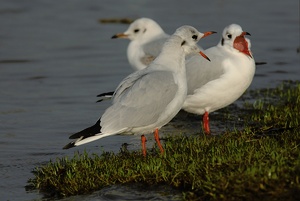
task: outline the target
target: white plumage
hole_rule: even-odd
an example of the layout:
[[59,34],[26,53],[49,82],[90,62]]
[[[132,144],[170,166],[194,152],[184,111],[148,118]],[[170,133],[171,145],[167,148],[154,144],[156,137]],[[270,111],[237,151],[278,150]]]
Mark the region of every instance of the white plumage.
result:
[[187,87],[185,63],[185,55],[191,52],[198,52],[200,51],[196,45],[199,39],[207,35],[199,32],[194,28],[190,26],[181,26],[164,44],[160,54],[147,68],[135,72],[126,77],[119,85],[115,91],[112,104],[104,113],[95,125],[71,136],[71,139],[78,138],[63,148],[69,148],[87,143],[110,135],[121,134],[145,134],[153,132],[168,123],[178,112],[181,108],[185,100],[187,93]]
[[[232,103],[240,97],[250,85],[254,76],[255,70],[255,62],[250,49],[250,40],[244,37],[246,35],[250,35],[246,32],[244,32],[240,26],[236,24],[231,24],[224,29],[221,40],[218,45],[205,50],[204,53],[210,58],[211,62],[207,62],[201,57],[196,55],[187,60],[186,64],[188,89],[188,95],[182,108],[188,112],[202,115],[206,113],[208,119],[208,114],[219,109],[227,106]],[[204,128],[206,133],[210,133],[208,122],[204,119]],[[208,131],[205,127],[208,126]]]

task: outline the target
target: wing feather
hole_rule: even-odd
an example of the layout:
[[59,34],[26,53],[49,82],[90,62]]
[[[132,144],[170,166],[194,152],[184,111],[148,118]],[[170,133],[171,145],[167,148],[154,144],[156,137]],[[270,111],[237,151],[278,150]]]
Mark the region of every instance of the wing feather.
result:
[[212,54],[210,49],[207,50],[203,52],[211,59],[211,62],[208,61],[201,56],[199,55],[195,55],[190,58],[186,61],[186,69],[188,90],[188,94],[193,94],[196,89],[200,88],[209,82],[219,78],[220,77],[224,74],[224,70],[221,66],[221,62],[223,62],[218,58],[223,58],[216,55]]
[[127,80],[121,86],[122,90],[118,89],[116,99],[117,99],[112,106],[107,109],[101,119],[102,132],[112,132],[116,130],[120,130],[126,127],[130,130],[131,128],[147,126],[156,122],[159,117],[164,111],[168,104],[173,100],[178,89],[178,86],[175,82],[173,73],[166,71],[155,71],[140,76],[139,79],[135,77],[135,81],[131,80]]

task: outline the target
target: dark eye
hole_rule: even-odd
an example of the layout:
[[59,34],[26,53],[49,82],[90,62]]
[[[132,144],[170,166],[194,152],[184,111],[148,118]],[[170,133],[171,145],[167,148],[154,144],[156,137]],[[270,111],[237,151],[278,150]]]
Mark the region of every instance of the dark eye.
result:
[[197,35],[193,35],[192,38],[195,40],[197,40],[198,36]]
[[135,29],[134,32],[134,33],[138,33],[139,31],[139,29]]
[[231,34],[227,34],[227,36],[230,40],[232,37],[232,35]]

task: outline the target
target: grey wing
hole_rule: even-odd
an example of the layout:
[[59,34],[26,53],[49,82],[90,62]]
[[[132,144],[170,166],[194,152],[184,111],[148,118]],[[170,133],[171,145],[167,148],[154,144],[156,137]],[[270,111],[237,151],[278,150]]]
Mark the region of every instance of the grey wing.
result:
[[211,62],[208,61],[201,56],[199,55],[195,55],[190,58],[186,61],[186,72],[187,76],[188,94],[193,94],[194,90],[195,90],[201,87],[207,83],[220,77],[224,74],[224,70],[221,66],[220,64],[221,62],[218,56],[212,54],[211,55],[209,51],[204,51],[205,54],[210,58]]
[[146,55],[151,55],[155,57],[157,57],[159,54],[163,46],[163,45],[166,41],[168,37],[169,36],[166,36],[159,38],[151,41],[143,45],[143,51],[144,51]]
[[113,103],[118,102],[121,97],[122,99],[122,95],[127,89],[132,87],[136,81],[140,79],[144,76],[146,75],[146,71],[142,69],[143,70],[136,71],[125,78],[118,86],[115,91],[113,95]]
[[106,110],[101,119],[102,132],[112,132],[120,130],[127,128],[143,127],[155,123],[160,116],[164,111],[167,106],[174,98],[176,94],[179,86],[175,83],[174,78],[172,73],[164,71],[154,71],[156,72],[151,72],[142,76],[138,79],[129,87],[128,87],[119,94],[117,100],[111,107]]
[[153,40],[143,45],[143,50],[145,54],[145,56],[141,58],[141,62],[146,65],[149,65],[159,54],[163,46],[163,45],[166,41],[169,36],[170,35],[164,35],[159,38]]

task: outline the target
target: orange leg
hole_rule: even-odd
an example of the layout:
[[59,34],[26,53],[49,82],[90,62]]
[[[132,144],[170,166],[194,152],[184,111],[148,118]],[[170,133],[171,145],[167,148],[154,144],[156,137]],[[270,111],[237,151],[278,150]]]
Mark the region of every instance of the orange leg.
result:
[[155,139],[156,142],[160,150],[161,154],[163,154],[164,150],[160,142],[158,129],[155,129],[154,135]]
[[145,136],[143,135],[141,136],[142,148],[142,152],[144,156],[145,158],[146,156],[146,141],[147,141]]
[[203,116],[203,126],[205,134],[208,135],[210,134],[209,119],[209,113],[206,111]]

